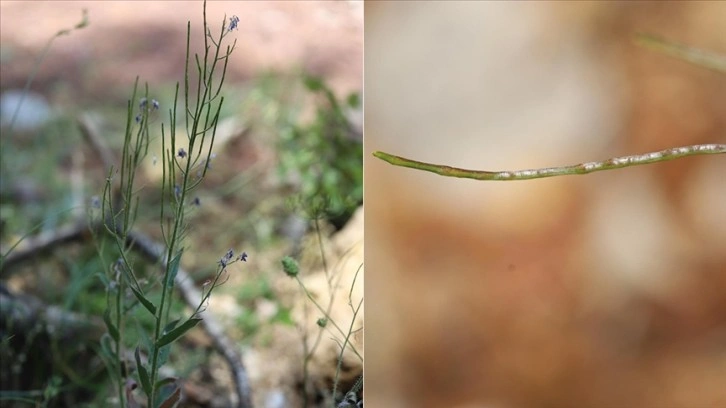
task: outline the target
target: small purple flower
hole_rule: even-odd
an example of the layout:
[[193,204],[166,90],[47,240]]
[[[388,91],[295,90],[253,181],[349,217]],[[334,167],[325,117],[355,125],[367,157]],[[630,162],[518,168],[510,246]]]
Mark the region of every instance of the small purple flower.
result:
[[199,197],[195,197],[192,202],[192,204],[198,207],[202,204],[201,203]]
[[239,255],[238,259],[245,262],[247,261],[248,254],[245,252],[243,252],[243,253]]
[[178,151],[177,156],[181,158],[185,158],[187,155],[186,151],[182,148],[181,147]]
[[179,197],[181,193],[181,188],[178,184],[174,186],[174,195],[177,197]]
[[230,19],[229,28],[228,26],[228,31],[231,31],[237,29],[237,26],[240,20],[236,15],[233,15]]
[[94,208],[100,208],[101,206],[101,202],[99,197],[97,196],[93,196],[91,199],[91,207]]
[[144,97],[140,99],[139,107],[142,109],[144,109],[147,105],[147,98]]
[[234,254],[232,249],[230,249],[220,260],[219,262],[222,267],[225,268],[230,260],[234,257]]
[[142,117],[142,115],[140,114],[138,114],[135,119],[136,123],[139,123],[141,121]]
[[154,99],[152,99],[152,109],[157,110],[158,110],[160,105],[158,101]]

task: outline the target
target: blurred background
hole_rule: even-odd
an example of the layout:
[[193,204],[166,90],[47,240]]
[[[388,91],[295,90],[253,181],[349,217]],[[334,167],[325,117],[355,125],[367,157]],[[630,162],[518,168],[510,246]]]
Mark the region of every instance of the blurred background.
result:
[[726,54],[726,2],[372,2],[365,5],[365,150],[367,347],[366,404],[370,407],[713,407],[726,405],[726,232],[726,159],[721,155],[688,158],[665,163],[588,175],[504,183],[454,179],[392,166],[371,156],[376,149],[418,160],[480,170],[509,170],[565,165],[692,144],[726,142],[726,76],[638,46],[633,42],[636,33],[647,33],[715,53]]
[[[209,308],[239,349],[248,368],[256,406],[297,406],[306,392],[312,407],[330,392],[339,349],[334,339],[324,337],[320,360],[312,360],[307,387],[303,385],[303,333],[321,331],[298,285],[281,271],[280,258],[289,254],[299,260],[309,288],[317,294],[328,288],[314,283],[322,277],[321,244],[330,266],[353,276],[362,261],[362,210],[353,218],[362,203],[362,100],[363,4],[351,1],[285,2],[209,1],[206,12],[210,29],[217,34],[225,17],[239,16],[238,27],[224,41],[237,44],[228,66],[220,124],[215,142],[212,170],[197,192],[201,204],[188,218],[190,225],[183,265],[198,287],[215,273],[217,260],[230,248],[249,253],[248,263],[232,265],[229,279],[212,298]],[[90,132],[117,157],[122,147],[128,104],[137,76],[141,95],[147,82],[150,96],[161,103],[153,144],[140,173],[139,230],[160,241],[158,203],[161,174],[159,128],[172,105],[175,84],[184,78],[187,21],[191,22],[191,52],[203,53],[202,1],[45,1],[1,1],[0,6],[0,144],[0,244],[2,255],[27,234],[51,234],[85,219],[92,196],[100,195],[108,169],[84,132]],[[84,338],[47,335],[35,318],[30,335],[4,320],[0,324],[1,390],[20,391],[51,406],[108,406],[110,392],[97,352],[98,332]],[[99,263],[95,245],[86,238],[19,261],[0,263],[0,292],[3,300],[34,299],[38,309],[57,305],[61,311],[100,318],[106,305],[106,292],[97,275],[108,267]],[[175,350],[169,365],[185,380],[186,406],[232,406],[232,375],[202,330],[193,330]],[[38,68],[12,130],[8,127],[29,76]],[[312,215],[305,207],[321,196],[330,198],[328,212]],[[46,54],[44,50],[52,36],[79,23],[86,8],[89,25],[54,39]],[[360,361],[352,362],[340,387],[349,387],[362,370]],[[332,314],[349,318],[347,303],[348,286]],[[312,218],[319,218],[322,241],[311,231]],[[135,314],[131,319],[143,326],[151,323]],[[179,301],[175,313],[189,313]],[[27,239],[14,252],[27,249]]]

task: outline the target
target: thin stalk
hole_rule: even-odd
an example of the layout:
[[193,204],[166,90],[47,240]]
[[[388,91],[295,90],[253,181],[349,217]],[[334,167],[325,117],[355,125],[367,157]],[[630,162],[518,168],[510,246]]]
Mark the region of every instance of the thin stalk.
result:
[[645,47],[672,57],[685,61],[694,65],[709,69],[721,73],[726,73],[726,56],[721,54],[714,53],[664,39],[654,35],[646,34],[636,34],[635,41],[636,43]]
[[49,39],[35,63],[27,79],[20,97],[20,99],[14,109],[9,126],[8,133],[12,133],[15,125],[18,114],[33,81],[39,70],[40,65],[45,59],[55,39],[64,35],[68,35],[71,31],[85,28],[89,23],[87,9],[82,9],[82,20],[71,29],[64,29],[57,32],[54,36]]
[[[115,343],[115,355],[118,362],[122,362],[122,343],[124,331],[124,322],[122,314],[123,304],[123,300],[121,287],[120,286],[116,288],[116,296],[114,300],[115,304],[115,320],[119,334],[119,338]],[[121,404],[126,404],[126,397],[124,393],[123,381],[118,381],[117,384],[119,396]],[[118,375],[123,379],[123,373],[120,364],[118,368],[119,370]],[[119,274],[117,274],[117,281],[120,282],[121,278]]]
[[507,181],[526,180],[569,175],[579,175],[602,171],[611,170],[672,160],[695,155],[720,154],[726,153],[726,144],[701,144],[667,149],[659,151],[637,155],[623,156],[600,161],[583,163],[567,166],[508,171],[490,171],[472,170],[418,161],[379,151],[373,152],[374,156],[393,165],[431,172],[446,177],[466,178],[478,180],[493,181]]
[[[210,65],[205,1],[203,6],[205,42],[203,66],[200,62],[199,55],[195,54],[197,69],[197,92],[194,110],[190,110],[189,91],[189,64],[190,50],[189,46],[190,24],[188,24],[184,91],[188,144],[188,156],[182,165],[176,157],[175,121],[179,87],[178,83],[175,94],[174,109],[170,115],[172,123],[171,134],[171,150],[165,150],[164,174],[167,191],[161,194],[172,193],[172,221],[164,233],[167,245],[165,257],[167,266],[164,273],[160,302],[156,311],[156,323],[154,331],[154,345],[151,351],[150,379],[152,387],[148,397],[148,404],[152,407],[157,395],[156,384],[159,373],[161,347],[157,345],[162,335],[162,330],[168,321],[172,300],[171,293],[173,285],[170,279],[172,261],[181,256],[182,244],[185,233],[185,204],[192,189],[199,184],[202,180],[193,181],[191,177],[192,171],[203,153],[204,141],[208,131],[212,130],[209,146],[207,147],[205,167],[200,179],[206,174],[206,168],[211,157],[216,128],[224,99],[221,98],[210,124],[210,113],[212,109],[211,82],[220,49],[215,50],[215,59]],[[180,184],[176,185],[176,172],[177,168],[181,177]],[[220,35],[220,44],[225,32],[224,27]],[[223,70],[221,83],[224,79],[225,74]],[[214,283],[221,275],[223,268]],[[206,116],[202,115],[206,108]],[[198,307],[194,315],[200,311]]]

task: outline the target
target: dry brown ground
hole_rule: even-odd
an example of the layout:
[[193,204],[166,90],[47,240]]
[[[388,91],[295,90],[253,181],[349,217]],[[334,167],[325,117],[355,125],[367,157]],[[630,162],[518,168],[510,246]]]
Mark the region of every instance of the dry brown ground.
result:
[[[24,1],[3,1],[0,5],[0,33],[4,52],[2,88],[22,86],[38,52],[55,32],[75,25],[80,20],[82,8],[88,9],[90,24],[87,28],[57,39],[32,89],[48,91],[53,83],[62,81],[72,85],[74,95],[79,97],[102,98],[106,89],[128,88],[138,74],[148,83],[174,82],[183,76],[186,22],[191,21],[193,30],[199,29],[201,22],[201,2],[181,1],[149,1],[137,2],[115,1],[60,1],[46,2]],[[231,81],[241,81],[270,69],[284,71],[300,67],[326,78],[341,94],[362,89],[362,5],[354,2],[279,2],[209,1],[207,7],[208,23],[216,29],[225,15],[236,15],[241,19],[234,37],[238,39],[238,48],[230,65]],[[193,36],[193,49],[199,50],[199,36]]]

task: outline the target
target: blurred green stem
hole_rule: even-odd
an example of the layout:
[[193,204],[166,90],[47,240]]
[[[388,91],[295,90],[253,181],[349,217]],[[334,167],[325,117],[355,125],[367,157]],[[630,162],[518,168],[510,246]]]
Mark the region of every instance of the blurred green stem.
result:
[[654,35],[646,34],[636,34],[635,41],[637,44],[653,50],[690,63],[699,66],[721,73],[726,73],[726,56],[702,50],[660,38]]
[[596,162],[590,162],[567,166],[508,171],[490,171],[470,170],[418,161],[379,151],[373,152],[374,156],[393,165],[425,171],[448,177],[466,178],[478,180],[493,181],[503,181],[526,180],[558,176],[587,174],[597,172],[660,162],[696,155],[717,154],[726,154],[726,144],[702,144],[668,149],[644,154],[618,157]]

